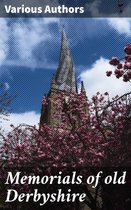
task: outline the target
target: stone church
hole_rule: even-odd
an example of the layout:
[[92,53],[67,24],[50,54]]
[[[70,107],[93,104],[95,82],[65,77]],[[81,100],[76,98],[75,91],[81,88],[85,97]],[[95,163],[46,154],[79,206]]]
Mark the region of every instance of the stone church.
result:
[[[61,42],[60,57],[58,67],[56,72],[52,79],[51,84],[51,86],[48,95],[47,94],[46,98],[51,98],[53,99],[56,94],[58,95],[61,93],[63,93],[65,97],[65,102],[70,99],[68,98],[71,93],[74,93],[79,95],[77,88],[77,86],[75,70],[71,53],[65,31],[63,29],[62,34]],[[40,124],[41,126],[43,122],[44,123],[45,123],[52,126],[59,126],[59,125],[61,122],[60,118],[56,120],[54,116],[54,109],[58,108],[56,106],[55,108],[52,102],[50,102],[47,106],[42,105],[41,113]],[[84,93],[86,99],[86,94],[83,82],[81,82],[81,93]],[[60,105],[63,106],[63,104]]]

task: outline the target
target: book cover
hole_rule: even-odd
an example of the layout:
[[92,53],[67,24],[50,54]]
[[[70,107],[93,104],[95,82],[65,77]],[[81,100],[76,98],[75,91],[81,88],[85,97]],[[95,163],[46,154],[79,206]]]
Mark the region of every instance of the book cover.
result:
[[0,4],[0,102],[0,210],[35,210],[40,209],[53,210],[129,210],[131,206],[131,182],[130,178],[131,172],[131,87],[130,83],[131,79],[131,1],[120,0],[111,2],[107,0],[81,0],[65,0],[29,1],[19,0],[8,1],[4,0]]

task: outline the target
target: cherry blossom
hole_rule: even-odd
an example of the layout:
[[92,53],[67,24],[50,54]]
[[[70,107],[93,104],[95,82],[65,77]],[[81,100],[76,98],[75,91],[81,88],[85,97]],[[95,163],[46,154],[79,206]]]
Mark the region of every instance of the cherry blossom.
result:
[[[122,77],[124,82],[130,82],[131,78],[131,44],[127,44],[124,49],[124,51],[126,54],[124,58],[125,59],[119,59],[116,57],[112,57],[112,59],[108,62],[115,67],[114,73],[117,79],[121,78]],[[112,71],[108,71],[107,70],[106,74],[109,78],[112,74]],[[121,64],[121,60],[123,60],[123,61]]]

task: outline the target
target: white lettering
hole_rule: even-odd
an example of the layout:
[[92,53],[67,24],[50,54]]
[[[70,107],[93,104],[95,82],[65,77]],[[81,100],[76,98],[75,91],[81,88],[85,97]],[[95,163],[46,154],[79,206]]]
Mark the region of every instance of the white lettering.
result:
[[[12,172],[8,172],[8,176],[7,176],[7,179],[5,184],[13,184],[14,183],[14,184],[19,184],[19,178],[20,178],[20,174],[21,172],[17,172],[13,178]],[[15,183],[14,183],[15,182]]]
[[[18,192],[17,191],[12,189],[8,189],[7,192],[7,196],[5,202],[12,202],[16,200],[18,196]],[[13,197],[12,195],[13,192]],[[12,198],[12,199],[11,200],[11,198]]]

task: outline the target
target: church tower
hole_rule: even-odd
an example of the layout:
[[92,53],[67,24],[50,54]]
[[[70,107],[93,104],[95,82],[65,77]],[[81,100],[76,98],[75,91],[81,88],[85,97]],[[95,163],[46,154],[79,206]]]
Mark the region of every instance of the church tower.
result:
[[[61,93],[64,94],[65,100],[66,101],[71,93],[78,94],[77,89],[76,77],[75,72],[72,56],[70,50],[68,41],[64,30],[63,29],[62,34],[61,44],[60,57],[58,67],[55,75],[53,75],[53,78],[52,78],[50,90],[47,96],[46,95],[46,99],[50,98],[51,99],[47,105],[42,105],[40,122],[40,126],[44,123],[45,123],[52,126],[59,126],[61,123],[61,115],[60,113],[56,120],[54,116],[55,109],[59,108],[57,107],[55,107],[53,103],[53,100],[56,100],[56,96],[59,96]],[[83,82],[82,82],[81,86],[81,90],[82,94],[84,92],[86,98],[86,94],[84,88]],[[64,104],[61,104],[61,106],[64,106]]]

